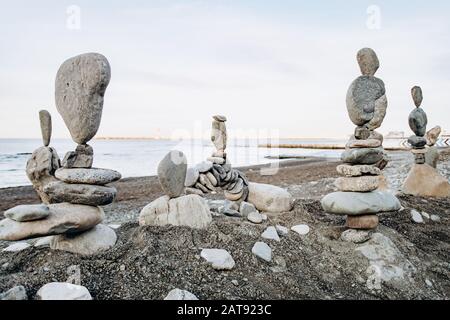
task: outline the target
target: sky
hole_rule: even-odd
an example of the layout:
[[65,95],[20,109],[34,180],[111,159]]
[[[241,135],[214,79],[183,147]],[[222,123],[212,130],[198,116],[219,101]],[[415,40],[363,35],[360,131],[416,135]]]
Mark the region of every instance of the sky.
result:
[[429,127],[439,125],[450,131],[450,2],[429,0],[366,1],[362,0],[320,1],[205,0],[179,1],[170,0],[86,1],[71,0],[11,1],[0,0],[0,111],[0,138],[40,138],[38,111],[45,108],[52,114],[54,138],[69,138],[69,133],[56,109],[54,98],[54,83],[57,70],[66,59],[85,52],[98,52],[108,57],[112,70],[112,79],[106,92],[102,121],[97,136],[145,137],[152,136],[174,137],[178,134],[209,133],[212,115],[222,114],[228,117],[227,125],[230,132],[273,132],[284,138],[341,138],[353,133],[354,126],[348,117],[345,100],[347,90],[351,82],[360,75],[355,53],[363,47],[371,47],[378,53],[381,66],[376,75],[385,82],[389,104],[388,111],[380,132],[405,131],[409,136],[408,115],[414,107],[410,94],[411,86],[421,85],[424,95],[423,106],[428,115]]

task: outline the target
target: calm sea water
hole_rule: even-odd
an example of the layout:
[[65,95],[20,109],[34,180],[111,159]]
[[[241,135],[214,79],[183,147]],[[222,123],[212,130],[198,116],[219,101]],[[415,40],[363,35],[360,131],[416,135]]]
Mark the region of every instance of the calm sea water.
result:
[[[210,141],[196,140],[181,141],[161,140],[94,140],[89,143],[94,149],[94,167],[114,169],[122,173],[122,177],[130,177],[155,175],[159,161],[171,150],[179,150],[184,152],[188,159],[189,165],[193,165],[206,159],[212,152],[214,148]],[[30,184],[25,172],[26,163],[34,150],[43,145],[40,139],[0,139],[0,188],[26,185]],[[339,157],[341,151],[337,150],[282,149],[274,149],[258,148],[258,144],[265,143],[257,140],[230,141],[227,150],[228,156],[234,166],[243,166],[270,163],[279,160],[267,159],[266,156],[276,156],[282,154],[322,157]],[[54,139],[51,144],[57,151],[62,160],[66,152],[74,150],[76,145],[72,140]],[[345,144],[343,140],[290,140],[279,141],[279,143],[324,144]]]

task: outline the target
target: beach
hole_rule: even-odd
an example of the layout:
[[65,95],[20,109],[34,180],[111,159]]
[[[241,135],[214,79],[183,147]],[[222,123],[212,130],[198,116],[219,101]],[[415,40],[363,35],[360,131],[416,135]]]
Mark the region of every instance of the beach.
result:
[[[241,168],[250,181],[272,184],[287,189],[295,199],[294,210],[270,218],[260,225],[221,215],[215,215],[209,228],[202,230],[170,226],[158,227],[150,226],[140,227],[137,222],[140,210],[149,203],[164,194],[156,176],[125,178],[113,184],[118,190],[117,201],[105,207],[106,219],[104,223],[117,227],[118,242],[111,250],[88,257],[84,257],[43,247],[31,248],[15,253],[1,253],[0,258],[0,292],[19,284],[25,287],[29,295],[34,295],[43,284],[53,281],[66,281],[74,268],[80,272],[82,285],[88,287],[93,299],[162,299],[172,288],[182,288],[194,293],[200,299],[450,299],[450,200],[414,197],[401,194],[397,191],[413,163],[409,152],[388,152],[390,160],[385,172],[389,185],[401,202],[403,208],[400,212],[379,214],[380,223],[374,237],[376,246],[372,258],[360,253],[367,249],[364,244],[344,243],[338,239],[344,228],[345,218],[325,213],[320,204],[320,198],[336,189],[332,183],[337,176],[336,167],[340,161],[324,158],[311,158],[282,161],[276,175],[261,175],[261,165]],[[271,263],[262,263],[251,252],[252,246],[267,226],[280,224],[289,228],[300,223],[308,225],[312,229],[306,238],[291,232],[279,242],[269,241],[274,253]],[[202,248],[223,247],[231,253],[237,265],[231,271],[217,272],[204,263],[199,255]],[[31,186],[0,189],[0,212],[19,204],[40,203]],[[427,220],[419,225],[411,220],[411,210],[439,216],[439,222]],[[449,152],[444,149],[438,169],[443,176],[450,178]],[[223,194],[208,194],[207,199],[223,199]],[[0,248],[6,247],[6,242],[0,242]]]

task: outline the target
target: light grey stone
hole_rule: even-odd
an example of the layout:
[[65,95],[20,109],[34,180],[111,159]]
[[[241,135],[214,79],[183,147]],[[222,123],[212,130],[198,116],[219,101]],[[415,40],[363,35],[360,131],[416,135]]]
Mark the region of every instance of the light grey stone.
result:
[[39,115],[41,131],[43,143],[45,147],[48,147],[50,143],[51,139],[52,131],[52,122],[50,113],[46,110],[41,110],[40,112],[39,110]]
[[225,122],[222,122],[214,120],[212,123],[211,140],[216,148],[216,152],[219,153],[224,153],[225,150],[227,145],[227,132]]
[[168,225],[181,226],[185,226],[193,228],[204,229],[208,227],[212,220],[210,209],[205,199],[197,195],[189,195],[171,199],[167,196],[159,197],[141,210],[139,218],[139,223],[141,226],[146,225],[163,226]]
[[108,184],[116,181],[121,178],[121,174],[119,172],[112,170],[108,169],[90,168],[92,169],[78,168],[67,169],[65,168],[61,168],[55,171],[55,177],[64,182],[74,184],[80,184],[103,185]]
[[279,187],[271,185],[255,183],[249,183],[248,190],[249,188],[248,202],[252,203],[258,210],[266,212],[277,213],[286,212],[291,210],[293,206],[293,198],[291,194],[287,191]]
[[69,283],[57,282],[53,282],[45,285],[39,289],[36,295],[36,300],[93,300],[87,288],[86,287]]
[[217,187],[218,186],[218,182],[214,175],[210,172],[207,172],[206,175],[207,179],[209,180],[213,187]]
[[45,236],[47,237],[43,237],[36,239],[38,240],[34,243],[34,247],[50,247],[50,243],[54,236]]
[[401,207],[399,200],[393,195],[387,192],[377,190],[365,193],[353,192],[337,192],[329,194],[322,199],[321,202],[323,208],[326,212],[341,215],[357,215],[376,214],[382,212],[391,212],[398,211]]
[[244,201],[240,203],[239,212],[244,216],[246,216],[252,212],[257,212],[258,214],[256,207],[252,204],[248,202]]
[[364,164],[369,165],[374,164],[383,159],[383,148],[364,148],[362,149],[348,149],[341,154],[341,160],[346,163],[355,164]]
[[220,157],[209,157],[206,159],[214,164],[218,164],[221,165],[225,163],[225,159]]
[[186,172],[185,187],[190,187],[194,186],[197,182],[199,178],[199,172],[197,168],[193,167],[194,168],[188,168]]
[[21,240],[59,234],[79,232],[90,229],[104,220],[104,211],[99,207],[88,206],[65,203],[49,205],[50,215],[45,219],[23,223],[14,221],[7,218],[0,222],[0,240],[16,241]]
[[374,130],[380,127],[381,127],[383,121],[386,115],[387,107],[388,107],[388,103],[386,95],[382,95],[379,99],[375,100],[375,109],[374,114],[372,118],[366,125],[369,130]]
[[270,240],[274,240],[279,242],[280,240],[279,236],[275,228],[276,227],[270,226],[266,228],[266,229],[261,235],[262,238]]
[[4,212],[4,217],[20,222],[32,221],[36,220],[45,219],[50,213],[48,206],[44,204],[40,204],[36,205],[20,205],[10,209]]
[[57,182],[51,182],[44,187],[44,191],[48,196],[50,203],[61,203],[66,202],[91,206],[102,206],[110,204],[114,201],[117,191],[114,187],[80,184],[70,184],[59,181]]
[[201,252],[200,256],[206,260],[215,270],[230,270],[234,268],[235,264],[235,262],[230,254],[227,250],[221,249],[203,249]]
[[69,59],[64,62],[59,69],[56,77],[55,90],[55,97],[57,109],[69,130],[73,140],[80,145],[85,144],[93,138],[98,130],[101,120],[105,92],[110,80],[111,74],[110,66],[108,61],[103,55],[96,53],[87,53]]
[[342,241],[356,243],[358,244],[363,243],[371,239],[371,233],[370,231],[360,230],[351,229],[347,230],[342,233],[340,238]]
[[157,169],[159,181],[165,193],[171,198],[175,198],[180,196],[183,192],[186,178],[187,164],[187,160],[185,156],[182,152],[178,151],[171,151],[163,158],[159,164]]
[[413,222],[421,224],[424,223],[424,220],[422,216],[419,212],[415,210],[411,210],[411,218]]
[[7,247],[1,251],[5,252],[17,252],[22,251],[31,247],[31,246],[29,243],[25,242],[19,242],[12,244]]
[[304,224],[299,224],[301,225],[296,225],[292,227],[291,226],[291,230],[295,232],[300,235],[306,235],[310,232],[310,228],[309,226]]
[[440,126],[436,126],[426,132],[427,145],[430,146],[434,146],[438,139],[440,134],[441,134],[441,130],[442,130]]
[[0,300],[5,301],[11,301],[28,300],[28,298],[26,290],[23,286],[16,286],[3,293],[0,293]]
[[280,236],[287,236],[289,232],[289,229],[288,228],[281,225],[276,225],[275,227],[277,231]]
[[94,154],[92,146],[85,144],[87,145],[78,145],[75,150],[76,151],[71,151],[66,154],[62,162],[62,166],[65,168],[84,168],[88,169],[92,167]]
[[258,212],[257,211],[253,211],[249,213],[248,212],[247,219],[251,222],[257,224],[258,224],[262,223],[263,219],[262,215]]
[[360,177],[340,177],[335,180],[335,185],[339,191],[352,192],[368,192],[378,189],[380,180],[378,176],[362,176]]
[[430,218],[433,222],[440,222],[441,220],[441,218],[437,215],[431,215]]
[[197,164],[195,168],[200,172],[198,173],[204,173],[209,171],[213,167],[213,163],[209,161],[204,161],[202,162]]
[[439,161],[440,155],[438,150],[436,146],[433,146],[429,148],[425,154],[425,163],[432,167],[433,168],[437,168],[437,165]]
[[262,242],[256,242],[253,247],[251,252],[259,258],[268,262],[270,262],[272,259],[272,250],[266,243]]
[[202,190],[194,188],[187,187],[186,189],[185,187],[185,193],[186,195],[195,194],[201,196],[205,195],[204,194]]
[[362,48],[357,54],[357,60],[360,67],[361,73],[366,76],[374,76],[380,65],[379,60],[374,50],[370,48]]
[[379,168],[372,165],[351,165],[343,164],[345,165],[341,165],[337,166],[337,172],[342,175],[350,177],[356,177],[368,175],[378,176],[382,173],[380,169]]
[[80,234],[67,234],[54,236],[50,243],[50,249],[69,252],[86,256],[93,255],[108,250],[114,246],[117,240],[117,236],[114,230],[106,225],[98,224],[93,228]]
[[198,299],[195,295],[188,291],[176,288],[176,289],[171,290],[168,294],[164,299],[165,300],[198,300]]
[[215,191],[215,187],[213,186],[211,182],[206,175],[206,174],[201,173],[199,177],[199,182],[204,186],[210,191]]

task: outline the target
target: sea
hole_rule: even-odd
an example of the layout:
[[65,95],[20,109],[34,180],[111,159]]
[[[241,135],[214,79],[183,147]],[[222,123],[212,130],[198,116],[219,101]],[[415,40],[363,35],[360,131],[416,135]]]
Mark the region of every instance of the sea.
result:
[[[184,152],[188,160],[188,165],[192,166],[207,159],[215,149],[210,140],[195,140],[133,139],[99,139],[88,142],[94,148],[94,163],[93,167],[114,169],[120,172],[123,178],[156,175],[159,161],[171,150],[178,150]],[[280,161],[277,157],[284,155],[316,157],[338,158],[343,150],[301,149],[267,148],[260,147],[263,141],[234,139],[228,142],[227,151],[227,157],[235,167],[263,164]],[[42,146],[42,139],[0,139],[0,188],[29,185],[31,184],[25,173],[26,164],[33,151]],[[345,145],[345,140],[321,139],[281,139],[277,144]],[[57,150],[61,160],[68,151],[75,151],[76,145],[71,139],[53,139],[50,145]]]

